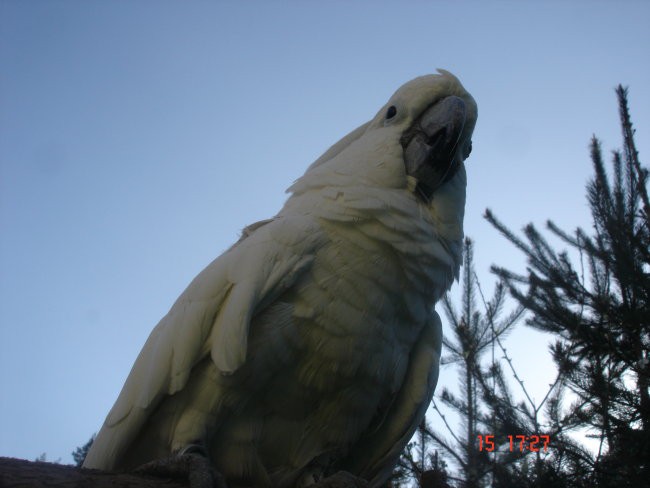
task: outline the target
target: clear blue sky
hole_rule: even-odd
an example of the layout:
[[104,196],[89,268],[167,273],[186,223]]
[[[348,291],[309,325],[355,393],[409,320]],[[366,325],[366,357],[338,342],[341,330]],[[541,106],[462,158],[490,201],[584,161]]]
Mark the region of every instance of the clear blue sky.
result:
[[[565,228],[590,227],[583,189],[591,171],[587,147],[593,132],[603,139],[605,152],[620,146],[614,88],[619,82],[630,86],[630,100],[642,161],[649,150],[650,98],[650,2],[424,2],[122,1],[0,0],[0,455],[32,459],[46,451],[48,458],[71,462],[70,452],[100,427],[147,335],[195,274],[233,242],[244,225],[274,215],[285,199],[284,190],[331,144],[369,118],[403,82],[441,67],[454,72],[478,101],[479,115],[469,167],[466,233],[476,240],[476,262],[486,288],[492,288],[488,265],[495,263],[522,270],[523,258],[481,218],[487,206],[512,228],[551,218]],[[539,399],[552,373],[543,336],[521,331],[510,337],[510,351]],[[442,383],[456,383],[452,370],[443,370]]]

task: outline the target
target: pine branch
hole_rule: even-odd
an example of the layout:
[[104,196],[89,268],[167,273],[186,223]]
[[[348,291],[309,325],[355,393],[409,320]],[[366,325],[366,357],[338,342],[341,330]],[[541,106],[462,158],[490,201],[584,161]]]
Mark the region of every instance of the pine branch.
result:
[[637,190],[643,203],[643,207],[646,225],[650,227],[650,200],[648,196],[647,185],[647,181],[648,171],[642,167],[639,160],[639,156],[634,139],[635,130],[633,128],[629,111],[627,96],[629,89],[619,84],[616,90],[619,106],[619,110],[624,142],[624,149],[626,158],[631,164],[635,171]]
[[446,417],[441,411],[438,407],[436,401],[435,403],[435,399],[436,398],[432,399],[432,405],[434,409],[438,414],[443,421],[444,424],[448,431],[454,439],[458,444],[461,444],[461,440],[457,437],[447,421]]
[[[493,336],[497,344],[502,352],[504,357],[509,365],[515,379],[519,383],[522,390],[534,411],[535,409],[535,404],[533,401],[524,385],[524,383],[517,373],[514,367],[512,360],[509,356],[505,347],[500,339],[500,337],[494,333]],[[485,307],[488,307],[480,284],[478,284],[478,290]],[[493,326],[493,323],[490,324]]]

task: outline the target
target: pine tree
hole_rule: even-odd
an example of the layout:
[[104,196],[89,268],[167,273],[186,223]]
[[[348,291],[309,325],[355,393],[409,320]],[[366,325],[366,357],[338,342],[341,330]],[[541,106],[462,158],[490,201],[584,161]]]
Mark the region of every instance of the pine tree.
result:
[[78,447],[72,452],[72,456],[74,460],[77,467],[81,467],[91,446],[95,439],[96,434],[93,434],[86,444],[82,446]]
[[[504,282],[497,282],[492,300],[486,301],[481,285],[474,270],[472,241],[467,240],[465,244],[463,280],[460,316],[447,295],[443,303],[453,335],[444,340],[445,350],[450,353],[442,362],[456,364],[460,372],[460,396],[456,396],[447,389],[443,389],[440,400],[460,415],[464,435],[457,435],[448,427],[454,441],[445,440],[438,432],[428,432],[433,440],[461,466],[458,486],[465,488],[488,486],[493,488],[526,487],[556,487],[575,486],[566,482],[558,463],[553,463],[550,455],[542,451],[543,435],[558,437],[561,432],[555,426],[554,414],[558,412],[561,396],[558,378],[550,387],[545,397],[538,403],[534,402],[517,372],[504,344],[505,337],[519,321],[524,311],[523,307],[517,307],[508,314],[503,314],[507,293]],[[540,436],[539,451],[519,448],[518,442],[508,442],[510,437],[518,441],[517,435]],[[504,366],[515,379],[525,400],[517,402],[506,378]],[[482,306],[476,305],[476,295],[480,296]],[[434,401],[434,409],[445,419]]]
[[[463,488],[477,488],[485,485],[486,476],[491,470],[491,462],[489,458],[488,450],[481,449],[483,440],[487,434],[493,432],[492,416],[482,411],[482,388],[488,381],[482,365],[488,357],[488,353],[493,350],[494,342],[504,337],[521,316],[522,312],[520,308],[501,319],[506,294],[504,284],[497,284],[494,295],[488,303],[484,303],[485,313],[481,312],[476,302],[476,296],[479,291],[482,295],[474,267],[473,258],[473,242],[466,238],[464,245],[464,255],[461,306],[460,315],[448,294],[444,297],[443,306],[453,336],[443,338],[444,351],[448,354],[443,356],[442,364],[455,364],[459,372],[459,395],[454,394],[446,387],[437,398],[460,416],[463,432],[457,434],[449,425],[434,399],[433,403],[434,409],[441,417],[451,438],[448,438],[439,431],[432,430],[425,425],[426,433],[442,451],[445,456],[453,460],[461,468],[457,478]],[[490,358],[494,363],[494,354]]]
[[592,457],[566,439],[568,449],[561,451],[565,468],[588,473],[591,486],[643,486],[650,478],[650,398],[648,388],[650,384],[650,204],[647,191],[647,170],[640,164],[627,102],[627,90],[619,85],[617,92],[623,136],[623,151],[613,152],[612,175],[606,172],[599,141],[594,137],[590,145],[594,175],[587,187],[587,199],[591,210],[593,229],[591,233],[579,228],[570,235],[548,220],[547,226],[550,232],[576,251],[580,257],[578,267],[574,266],[567,252],[557,252],[532,224],[524,228],[525,241],[516,236],[488,210],[485,216],[501,233],[526,255],[528,262],[527,275],[520,275],[499,267],[492,269],[507,285],[512,295],[530,314],[527,324],[557,337],[551,348],[553,359],[561,376],[561,383],[572,391],[577,399],[562,415],[557,407],[554,414],[559,433],[575,427],[587,427],[599,441],[599,451]]

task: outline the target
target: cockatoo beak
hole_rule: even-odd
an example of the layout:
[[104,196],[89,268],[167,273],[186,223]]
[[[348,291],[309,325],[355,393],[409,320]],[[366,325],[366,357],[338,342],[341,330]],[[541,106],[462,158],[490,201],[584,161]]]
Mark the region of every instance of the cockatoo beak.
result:
[[435,190],[454,176],[466,156],[458,154],[466,118],[466,106],[464,101],[456,96],[449,96],[438,101],[426,109],[423,113],[403,135],[400,141],[404,151],[404,158],[407,174],[415,178],[418,183],[416,188],[421,197],[428,201]]

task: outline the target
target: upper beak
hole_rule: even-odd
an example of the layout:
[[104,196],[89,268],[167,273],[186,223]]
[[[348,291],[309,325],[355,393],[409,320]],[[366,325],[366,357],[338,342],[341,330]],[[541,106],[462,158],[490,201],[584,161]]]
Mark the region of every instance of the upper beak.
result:
[[404,159],[407,173],[417,179],[419,192],[428,200],[436,189],[451,178],[459,168],[461,162],[456,156],[466,120],[466,106],[464,101],[456,96],[449,96],[438,101],[425,110],[408,131],[405,132],[400,141],[404,149]]

